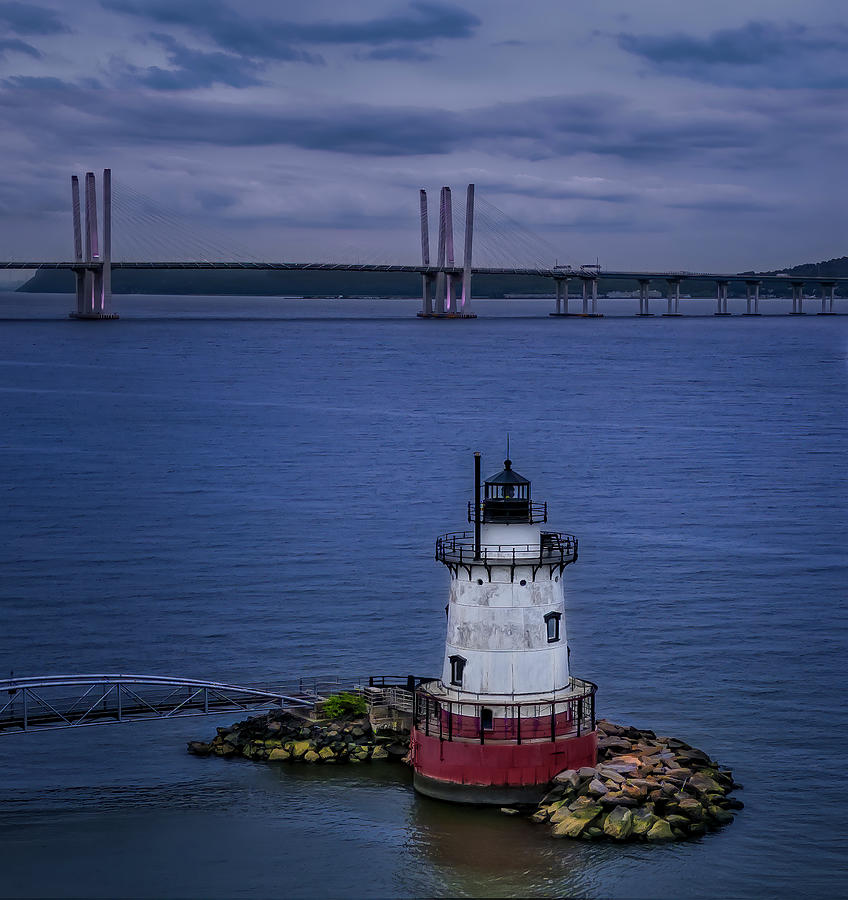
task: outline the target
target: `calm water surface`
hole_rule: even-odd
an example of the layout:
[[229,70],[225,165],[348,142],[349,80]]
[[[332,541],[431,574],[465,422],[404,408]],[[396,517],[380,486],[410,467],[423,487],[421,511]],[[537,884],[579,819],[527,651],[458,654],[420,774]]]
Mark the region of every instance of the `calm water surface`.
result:
[[[268,683],[306,672],[439,672],[448,575],[431,560],[436,534],[464,527],[473,449],[482,449],[486,474],[499,470],[507,430],[517,470],[532,478],[535,496],[548,501],[553,526],[580,536],[580,562],[567,572],[568,623],[574,673],[598,682],[600,714],[688,739],[734,769],[746,807],[731,827],[689,843],[661,847],[586,845],[550,840],[545,828],[487,811],[462,809],[416,797],[402,767],[320,770],[190,758],[184,741],[208,735],[233,717],[0,737],[0,894],[7,896],[387,896],[780,897],[845,895],[846,844],[841,776],[845,749],[846,569],[846,439],[848,318],[805,317],[558,320],[546,318],[550,302],[481,303],[476,322],[420,322],[412,302],[117,298],[121,322],[96,324],[62,320],[71,298],[0,295],[0,491],[0,670],[26,674],[92,671],[135,671]],[[636,301],[606,309],[631,314]],[[684,309],[712,312],[710,301]]]

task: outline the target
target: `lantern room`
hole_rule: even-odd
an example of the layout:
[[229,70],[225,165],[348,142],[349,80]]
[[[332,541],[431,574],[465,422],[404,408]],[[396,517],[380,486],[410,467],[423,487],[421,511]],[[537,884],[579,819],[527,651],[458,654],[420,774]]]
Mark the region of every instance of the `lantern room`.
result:
[[502,471],[484,482],[483,523],[531,523],[531,482],[513,470],[511,459],[506,459]]

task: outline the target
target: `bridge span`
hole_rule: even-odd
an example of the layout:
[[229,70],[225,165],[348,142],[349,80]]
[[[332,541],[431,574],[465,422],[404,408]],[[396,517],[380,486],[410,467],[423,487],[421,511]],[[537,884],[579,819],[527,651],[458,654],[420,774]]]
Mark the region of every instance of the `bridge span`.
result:
[[[834,315],[835,288],[848,292],[848,277],[713,272],[609,270],[597,266],[483,267],[473,265],[475,202],[475,185],[467,185],[463,253],[461,265],[455,254],[451,188],[443,187],[440,193],[437,254],[435,265],[431,259],[428,198],[425,190],[420,190],[421,263],[398,265],[318,262],[178,260],[146,261],[121,261],[112,259],[112,214],[111,169],[104,169],[102,185],[102,229],[98,225],[98,203],[95,173],[85,174],[82,204],[78,175],[71,176],[74,259],[61,261],[0,261],[0,269],[74,271],[76,282],[76,309],[70,316],[80,319],[113,319],[111,279],[112,270],[229,270],[378,272],[420,274],[422,281],[422,306],[418,315],[425,318],[473,318],[471,285],[473,275],[539,276],[551,279],[555,304],[551,316],[592,318],[601,317],[597,309],[600,279],[628,280],[638,284],[639,316],[652,316],[649,307],[650,284],[660,282],[667,304],[664,316],[680,316],[681,285],[693,281],[711,281],[715,284],[716,316],[727,316],[728,285],[744,283],[746,292],[746,315],[760,315],[761,286],[791,286],[793,315],[804,315],[805,284],[818,287],[822,315]],[[569,300],[582,300],[579,312],[569,310]],[[579,287],[577,297],[570,292],[571,281]]]
[[221,713],[248,715],[272,709],[309,714],[332,694],[347,690],[362,695],[370,708],[388,703],[401,708],[409,705],[414,677],[381,675],[341,677],[337,675],[299,677],[277,686],[242,685],[169,676],[104,673],[0,678],[0,735],[28,732],[190,717]]
[[322,697],[309,681],[302,689],[287,694],[278,690],[174,677],[107,673],[0,679],[0,735],[53,729],[205,715],[220,712],[252,713],[268,709],[311,710]]

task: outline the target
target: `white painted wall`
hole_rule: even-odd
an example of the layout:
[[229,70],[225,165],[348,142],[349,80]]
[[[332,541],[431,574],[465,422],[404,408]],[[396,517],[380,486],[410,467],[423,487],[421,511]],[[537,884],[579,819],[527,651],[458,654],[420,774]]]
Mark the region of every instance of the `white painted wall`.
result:
[[[547,694],[567,686],[569,677],[563,581],[560,573],[547,567],[539,568],[534,578],[531,566],[517,566],[513,582],[508,567],[492,567],[492,582],[484,566],[472,566],[470,579],[467,569],[460,569],[457,576],[451,579],[446,644],[442,681],[446,688],[450,688],[450,656],[459,655],[466,659],[461,693],[506,695],[519,694]],[[560,612],[560,641],[548,644],[544,615],[549,612]],[[490,528],[528,528],[532,526],[498,526]]]

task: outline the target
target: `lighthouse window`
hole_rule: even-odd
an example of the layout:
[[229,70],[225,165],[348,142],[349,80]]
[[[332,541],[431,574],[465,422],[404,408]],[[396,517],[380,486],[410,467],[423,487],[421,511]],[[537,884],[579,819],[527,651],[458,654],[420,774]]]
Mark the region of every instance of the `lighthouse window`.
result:
[[544,619],[546,624],[547,636],[548,643],[556,642],[560,640],[560,625],[561,613],[553,612],[545,615]]
[[451,685],[460,686],[462,685],[463,674],[466,661],[463,657],[456,655],[450,657],[451,671]]
[[481,709],[481,726],[483,730],[493,730],[493,710],[485,707]]

